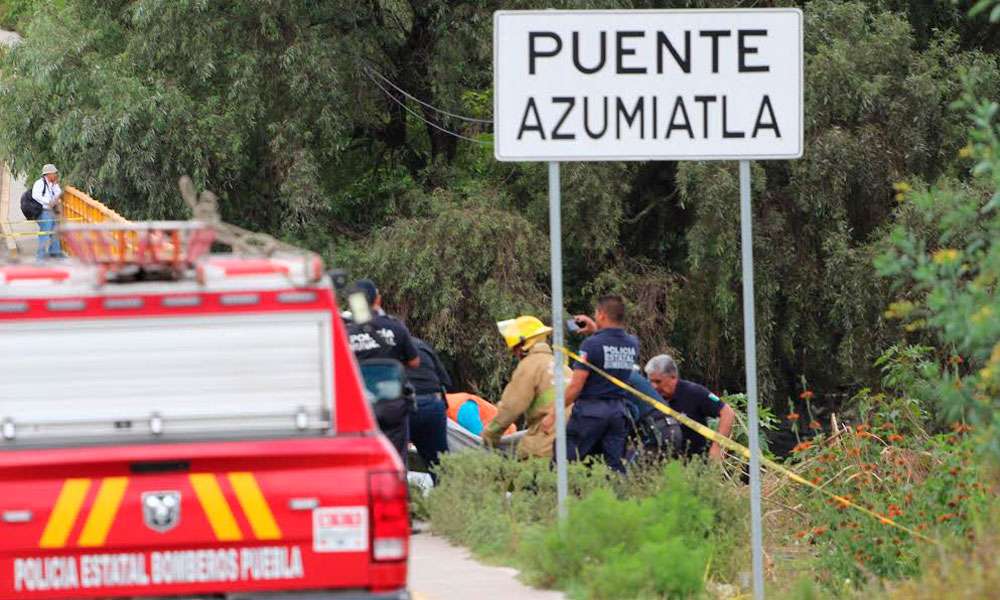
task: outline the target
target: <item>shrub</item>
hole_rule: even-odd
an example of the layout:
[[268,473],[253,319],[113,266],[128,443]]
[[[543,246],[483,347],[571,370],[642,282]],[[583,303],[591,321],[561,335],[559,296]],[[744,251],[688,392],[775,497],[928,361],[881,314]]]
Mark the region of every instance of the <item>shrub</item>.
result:
[[890,599],[895,600],[936,600],[941,598],[968,599],[995,598],[1000,590],[1000,536],[994,524],[992,532],[978,538],[975,546],[942,552],[927,560],[920,576],[904,583],[890,592]]
[[521,550],[520,557],[528,576],[547,587],[553,586],[580,591],[582,596],[591,599],[689,597],[700,591],[712,548],[709,538],[715,512],[689,489],[677,462],[666,467],[663,487],[655,497],[619,500],[610,489],[597,489],[572,505],[565,526],[554,523],[543,526]]
[[973,459],[975,444],[967,434],[968,426],[954,424],[952,432],[930,436],[922,432],[918,435],[901,435],[892,421],[874,421],[841,429],[833,440],[819,436],[798,446],[796,457],[799,472],[816,483],[852,502],[875,511],[881,520],[854,510],[846,504],[820,494],[804,494],[802,505],[808,519],[803,529],[792,534],[793,539],[814,545],[820,565],[829,573],[828,582],[848,579],[859,584],[873,576],[894,579],[916,575],[919,570],[920,560],[929,542],[892,526],[885,520],[891,520],[932,539],[972,535],[971,518],[983,510],[987,500],[984,484],[985,472]]
[[[0,3],[0,27],[10,30],[19,29],[28,21],[40,3],[39,0],[2,0]],[[61,1],[56,3],[57,7],[63,3]]]
[[[556,477],[548,460],[514,461],[496,454],[469,452],[442,456],[440,484],[429,495],[427,506],[434,531],[470,548],[481,557],[519,566],[536,585],[564,587],[577,596],[596,598],[650,598],[683,596],[700,587],[706,576],[718,581],[733,581],[747,568],[748,512],[745,488],[724,478],[719,469],[699,461],[633,468],[625,478],[612,473],[601,463],[587,466],[571,462],[568,473],[571,498],[569,538],[562,538],[556,523]],[[605,563],[591,564],[597,552]],[[591,565],[584,569],[577,568],[582,562]]]
[[[515,461],[497,453],[464,452],[442,455],[439,470],[439,483],[428,497],[427,508],[434,530],[458,543],[468,546],[482,557],[511,561],[526,526],[554,521],[556,514],[556,476],[548,460]],[[608,486],[609,471],[601,464],[589,469],[578,463],[571,463],[568,470],[570,493],[578,498],[595,489]]]

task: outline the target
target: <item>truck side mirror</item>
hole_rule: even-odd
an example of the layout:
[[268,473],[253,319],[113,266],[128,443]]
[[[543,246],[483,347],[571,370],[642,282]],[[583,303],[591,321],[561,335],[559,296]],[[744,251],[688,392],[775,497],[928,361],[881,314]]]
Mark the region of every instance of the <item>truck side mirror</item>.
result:
[[348,279],[346,270],[341,269],[333,269],[327,272],[332,284],[336,290],[342,290],[347,288],[347,283]]
[[361,362],[360,367],[362,377],[365,387],[375,398],[375,402],[395,400],[404,396],[406,379],[403,365],[394,359],[371,359]]

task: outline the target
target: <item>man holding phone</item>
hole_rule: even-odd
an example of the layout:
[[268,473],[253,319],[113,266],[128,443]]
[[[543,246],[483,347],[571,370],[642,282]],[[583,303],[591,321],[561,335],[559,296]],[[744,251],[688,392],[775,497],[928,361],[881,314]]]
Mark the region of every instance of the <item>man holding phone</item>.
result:
[[[623,461],[627,431],[628,393],[594,372],[581,362],[573,365],[572,377],[565,391],[565,403],[574,407],[566,427],[568,456],[570,460],[582,460],[589,456],[602,455],[609,467],[618,472],[625,472]],[[568,328],[578,327],[581,333],[591,334],[580,345],[580,355],[588,363],[623,381],[628,379],[639,357],[639,340],[623,330],[625,312],[624,301],[620,296],[609,295],[599,299],[596,305],[594,320],[579,314]],[[550,432],[554,427],[554,406],[541,425]]]

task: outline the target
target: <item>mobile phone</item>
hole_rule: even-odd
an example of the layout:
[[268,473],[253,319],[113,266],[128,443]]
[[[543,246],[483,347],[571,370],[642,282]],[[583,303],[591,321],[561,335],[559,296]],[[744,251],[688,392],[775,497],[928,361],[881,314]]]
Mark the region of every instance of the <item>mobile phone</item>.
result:
[[568,319],[566,322],[566,328],[571,332],[575,332],[577,333],[581,331],[581,325],[574,319]]

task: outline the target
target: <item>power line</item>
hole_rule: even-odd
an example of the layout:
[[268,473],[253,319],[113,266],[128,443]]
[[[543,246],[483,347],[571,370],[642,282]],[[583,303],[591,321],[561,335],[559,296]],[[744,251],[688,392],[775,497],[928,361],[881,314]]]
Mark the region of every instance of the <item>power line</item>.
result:
[[395,90],[406,97],[431,110],[450,117],[468,122],[493,125],[493,121],[459,115],[434,106],[414,96],[394,83],[378,71],[369,65],[365,65],[365,69],[371,74],[375,75]]
[[410,108],[402,101],[397,98],[376,79],[370,74],[366,73],[376,86],[386,94],[389,98],[400,106],[410,114],[428,125],[442,132],[457,138],[477,144],[487,146],[492,145],[492,142],[488,142],[465,136],[447,129],[429,120]]

